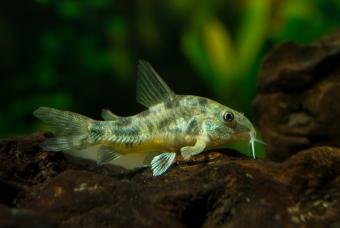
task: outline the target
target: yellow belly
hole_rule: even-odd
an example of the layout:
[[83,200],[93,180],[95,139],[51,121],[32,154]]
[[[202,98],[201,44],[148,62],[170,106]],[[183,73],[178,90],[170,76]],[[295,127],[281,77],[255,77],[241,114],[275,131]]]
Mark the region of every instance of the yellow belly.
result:
[[165,152],[179,152],[180,148],[184,146],[189,146],[194,144],[195,139],[191,137],[180,135],[175,136],[171,136],[165,137],[159,136],[155,136],[148,139],[144,140],[140,143],[132,144],[114,143],[108,142],[103,144],[110,146],[116,151],[121,154],[126,155],[126,154],[141,153]]

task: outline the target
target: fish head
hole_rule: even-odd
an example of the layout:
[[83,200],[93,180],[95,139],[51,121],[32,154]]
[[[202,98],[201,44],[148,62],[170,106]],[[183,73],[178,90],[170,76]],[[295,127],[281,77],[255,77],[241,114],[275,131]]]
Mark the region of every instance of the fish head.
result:
[[205,124],[208,135],[211,140],[214,147],[222,146],[235,141],[242,140],[247,141],[251,144],[252,148],[253,155],[255,158],[254,143],[257,141],[255,128],[248,118],[242,113],[214,101],[210,101],[207,106],[207,118]]

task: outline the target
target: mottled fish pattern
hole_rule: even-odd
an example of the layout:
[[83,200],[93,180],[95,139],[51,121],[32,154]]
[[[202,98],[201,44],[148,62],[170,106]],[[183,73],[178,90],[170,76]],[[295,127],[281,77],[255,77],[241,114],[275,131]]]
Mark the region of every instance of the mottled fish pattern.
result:
[[41,107],[35,111],[34,115],[54,128],[56,137],[47,139],[40,146],[49,151],[62,151],[72,149],[80,149],[95,145],[101,145],[97,155],[97,164],[103,164],[126,154],[137,153],[149,154],[151,158],[145,162],[150,164],[154,175],[157,176],[163,174],[173,163],[178,153],[186,159],[198,154],[207,149],[221,147],[233,141],[241,139],[249,140],[252,146],[252,151],[255,159],[254,142],[257,141],[254,128],[250,121],[242,114],[215,101],[203,97],[187,95],[177,95],[166,84],[147,61],[140,60],[138,66],[137,95],[137,101],[147,107],[148,109],[133,116],[125,117],[118,116],[106,109],[101,110],[104,121],[94,120],[76,113],[45,107]]

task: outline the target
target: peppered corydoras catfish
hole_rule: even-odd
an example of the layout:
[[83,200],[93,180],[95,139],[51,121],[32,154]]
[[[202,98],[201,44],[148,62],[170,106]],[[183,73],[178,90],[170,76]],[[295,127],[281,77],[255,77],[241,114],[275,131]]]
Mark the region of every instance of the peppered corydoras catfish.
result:
[[149,159],[154,177],[163,174],[175,160],[176,154],[180,154],[185,160],[207,149],[221,147],[235,140],[249,140],[252,147],[253,156],[255,159],[254,142],[257,141],[254,127],[251,123],[243,114],[210,99],[197,96],[175,94],[160,77],[148,62],[140,60],[138,66],[137,93],[137,101],[149,109],[133,116],[125,117],[118,116],[107,110],[102,110],[103,121],[95,120],[76,113],[45,107],[40,107],[34,112],[35,116],[53,127],[56,131],[56,137],[47,139],[41,144],[41,148],[51,151],[62,151],[72,149],[82,149],[94,145],[100,145],[97,155],[97,164],[103,164],[124,155],[134,153],[146,153],[153,157]]

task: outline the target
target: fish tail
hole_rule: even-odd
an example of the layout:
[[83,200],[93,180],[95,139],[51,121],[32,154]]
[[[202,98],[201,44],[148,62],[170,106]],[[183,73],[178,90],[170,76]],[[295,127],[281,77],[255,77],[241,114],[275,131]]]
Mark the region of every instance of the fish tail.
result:
[[88,145],[94,142],[93,141],[90,136],[89,131],[90,127],[94,120],[76,113],[56,109],[47,107],[40,107],[32,114],[56,130],[56,137],[50,138],[44,141],[40,146],[44,149],[48,151],[62,151],[76,148],[80,148]]

